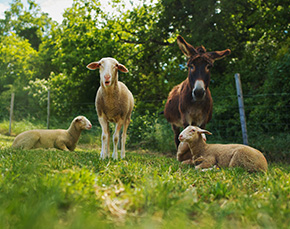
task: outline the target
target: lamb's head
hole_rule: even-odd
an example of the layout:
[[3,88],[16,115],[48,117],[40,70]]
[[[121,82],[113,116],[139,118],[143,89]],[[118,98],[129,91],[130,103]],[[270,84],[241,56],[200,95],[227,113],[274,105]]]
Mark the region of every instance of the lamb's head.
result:
[[92,124],[91,123],[86,117],[82,116],[79,116],[77,117],[73,120],[74,125],[75,124],[77,128],[77,129],[82,130],[88,130],[92,128]]
[[112,85],[117,81],[118,81],[118,70],[120,70],[122,72],[127,73],[128,71],[128,69],[123,65],[119,63],[118,62],[116,59],[109,57],[105,58],[103,58],[100,60],[96,62],[93,62],[87,65],[87,68],[91,70],[94,70],[99,69],[100,73],[100,81],[102,86],[106,88],[106,87],[110,87]]
[[179,140],[182,142],[195,142],[200,140],[198,139],[203,139],[202,133],[203,134],[207,134],[211,135],[210,131],[204,130],[196,126],[188,126],[181,132],[179,136]]

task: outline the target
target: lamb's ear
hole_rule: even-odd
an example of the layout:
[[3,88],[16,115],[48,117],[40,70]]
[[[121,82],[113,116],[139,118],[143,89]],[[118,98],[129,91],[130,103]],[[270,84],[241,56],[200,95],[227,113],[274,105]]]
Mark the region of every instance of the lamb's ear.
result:
[[179,35],[177,38],[177,43],[179,47],[184,54],[185,55],[189,58],[190,57],[196,54],[197,54],[197,52],[195,48],[191,45],[185,41],[183,37]]
[[83,119],[81,117],[77,117],[75,120],[75,122],[79,122]]
[[210,135],[212,135],[212,133],[208,131],[203,129],[199,129],[198,132],[198,133],[202,133]]
[[228,49],[221,51],[215,51],[206,53],[212,58],[212,59],[217,60],[221,59],[225,57],[226,57],[226,56],[231,54],[231,50],[229,49]]
[[118,64],[118,70],[125,73],[129,72],[127,68],[123,65],[122,64]]
[[86,66],[86,67],[91,70],[95,70],[99,68],[100,67],[100,63],[98,62],[93,62],[89,64]]

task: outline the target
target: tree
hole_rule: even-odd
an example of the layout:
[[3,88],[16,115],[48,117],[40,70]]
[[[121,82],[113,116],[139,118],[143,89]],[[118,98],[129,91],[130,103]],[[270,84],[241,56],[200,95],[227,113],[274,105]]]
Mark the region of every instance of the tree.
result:
[[[19,108],[28,105],[28,101],[27,94],[24,90],[24,88],[33,77],[36,72],[36,66],[34,66],[34,62],[37,58],[37,52],[33,49],[28,41],[18,37],[14,34],[12,34],[3,38],[0,45],[0,102],[0,108],[5,110],[7,107],[7,101],[9,101],[11,93],[14,92],[17,99],[16,102],[16,106],[19,105]],[[17,112],[15,115],[17,116]]]
[[36,4],[34,0],[28,0],[29,8],[27,11],[24,7],[20,0],[13,0],[10,10],[5,11],[5,19],[0,19],[0,36],[9,36],[10,32],[17,34],[18,36],[28,40],[32,47],[36,50],[38,50],[40,44],[41,44],[43,37],[47,35],[52,27],[56,25],[52,20],[52,19],[48,17],[48,14],[41,12],[40,7]]

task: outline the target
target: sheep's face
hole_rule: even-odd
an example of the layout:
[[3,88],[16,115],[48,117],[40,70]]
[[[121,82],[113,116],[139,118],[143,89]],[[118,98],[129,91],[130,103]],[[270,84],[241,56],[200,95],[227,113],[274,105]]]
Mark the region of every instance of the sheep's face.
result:
[[114,82],[118,81],[118,70],[120,70],[122,72],[128,72],[127,68],[123,65],[119,63],[118,62],[116,59],[108,57],[109,58],[102,58],[100,61],[91,63],[86,67],[92,70],[94,70],[98,68],[100,72],[100,81],[102,86],[106,88],[106,87],[110,87]]
[[181,132],[179,136],[179,140],[182,142],[189,142],[198,141],[198,140],[202,134],[212,134],[209,131],[201,129],[201,128],[194,126],[188,126]]
[[92,124],[91,123],[86,117],[82,116],[77,116],[79,117],[76,117],[74,121],[76,122],[81,130],[88,130],[92,128]]

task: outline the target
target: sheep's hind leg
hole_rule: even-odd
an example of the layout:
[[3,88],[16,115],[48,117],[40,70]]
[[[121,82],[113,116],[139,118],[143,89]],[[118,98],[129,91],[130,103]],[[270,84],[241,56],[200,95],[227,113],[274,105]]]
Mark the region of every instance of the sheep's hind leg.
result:
[[113,151],[112,158],[116,160],[118,159],[118,148],[119,134],[121,129],[123,125],[123,120],[119,120],[116,125],[115,132],[113,136]]
[[36,145],[40,138],[40,136],[36,135],[31,135],[30,137],[26,137],[19,140],[14,146],[15,148],[19,148],[25,150],[27,150],[34,149]]
[[110,138],[109,133],[109,123],[104,118],[100,117],[99,118],[99,122],[102,128],[102,147],[101,151],[100,156],[101,159],[105,159],[105,158],[109,157],[109,142]]

